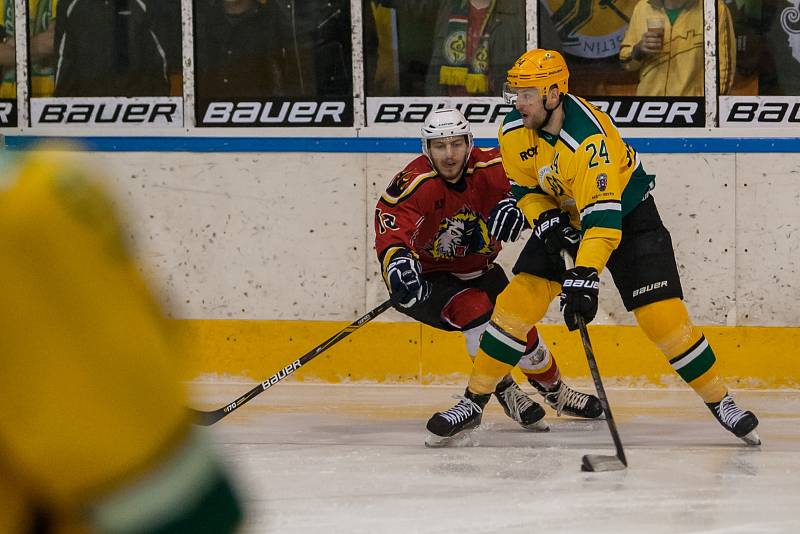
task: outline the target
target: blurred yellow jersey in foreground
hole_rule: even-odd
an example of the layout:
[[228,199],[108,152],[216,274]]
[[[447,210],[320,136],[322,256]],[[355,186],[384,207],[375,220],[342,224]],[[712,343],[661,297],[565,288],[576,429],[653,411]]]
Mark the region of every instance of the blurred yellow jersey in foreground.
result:
[[111,201],[86,172],[59,153],[35,152],[14,161],[4,158],[0,170],[0,505],[0,533],[9,534],[26,532],[231,533],[240,519],[240,509],[225,476],[189,422],[183,388],[178,382],[179,362],[160,311],[130,257]]

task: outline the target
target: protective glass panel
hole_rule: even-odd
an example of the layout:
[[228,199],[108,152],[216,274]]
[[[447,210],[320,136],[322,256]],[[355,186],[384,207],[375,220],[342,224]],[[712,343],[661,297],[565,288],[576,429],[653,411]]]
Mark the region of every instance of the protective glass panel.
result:
[[735,33],[736,62],[735,75],[731,97],[720,97],[720,125],[729,126],[796,127],[800,122],[800,0],[725,0],[725,4],[730,12]]
[[2,21],[0,28],[0,67],[2,74],[2,82],[0,82],[0,127],[16,126],[16,52],[14,18],[15,12],[13,0],[3,0],[3,8],[0,14]]
[[[107,0],[102,2],[93,0],[29,0],[29,25],[31,40],[32,96],[79,97],[159,97],[178,96],[182,94],[181,41],[181,17],[180,0]],[[33,74],[37,69],[41,76]]]
[[88,126],[104,128],[127,127],[183,127],[182,87],[181,0],[28,0],[28,16],[30,104],[31,126],[63,127]]
[[[704,8],[701,0],[541,0],[539,14],[539,41],[542,47],[557,49],[563,53],[570,69],[570,92],[590,98],[614,117],[621,126],[704,126]],[[726,93],[731,90],[735,52],[730,46],[735,40],[729,14],[720,1],[722,35],[720,45],[724,57],[720,61],[720,89]]]
[[[54,76],[56,63],[55,42],[55,24],[57,0],[28,0],[28,29],[29,47],[28,52],[29,68],[28,73],[31,89],[30,96],[34,97],[43,96],[52,96],[54,91]],[[6,33],[10,38],[9,45],[14,39],[14,17],[15,11],[14,0],[5,0],[4,12],[8,18],[4,22]],[[6,94],[5,83],[2,92]],[[4,82],[9,78],[4,76]],[[10,79],[14,79],[13,74]]]
[[420,124],[432,110],[447,107],[458,108],[471,123],[476,136],[493,137],[505,114],[513,108],[502,100],[502,91],[507,71],[526,49],[525,0],[363,0],[364,22],[364,50],[366,93],[366,123],[371,126],[391,126],[393,134],[418,135]]
[[196,88],[198,124],[210,126],[277,126],[352,125],[352,38],[349,0],[195,0],[195,20]]
[[525,0],[363,0],[364,24],[364,55],[367,96],[479,97],[500,96],[506,72],[514,62],[526,49],[525,30]]

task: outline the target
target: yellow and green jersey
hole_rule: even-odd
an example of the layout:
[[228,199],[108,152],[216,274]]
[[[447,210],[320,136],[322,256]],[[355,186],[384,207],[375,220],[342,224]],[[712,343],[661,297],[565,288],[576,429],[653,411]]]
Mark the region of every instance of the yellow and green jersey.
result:
[[524,127],[521,114],[516,109],[506,116],[498,135],[505,169],[513,183],[512,192],[518,200],[518,206],[532,223],[545,210],[557,208],[569,213],[572,225],[581,230],[583,237],[575,264],[602,270],[622,237],[622,218],[647,197],[655,182],[655,176],[647,174],[640,163],[637,152],[625,142],[609,116],[582,98],[565,93],[562,103],[565,116],[562,128],[557,136],[543,131],[534,131]]
[[0,451],[0,533],[13,534],[33,531],[32,518],[46,516],[52,529],[47,532],[214,533],[231,532],[241,514],[226,478],[203,438],[192,430],[183,387],[179,384],[181,360],[166,322],[127,248],[126,239],[111,200],[88,172],[61,156],[32,152],[18,161],[0,158],[0,326]]

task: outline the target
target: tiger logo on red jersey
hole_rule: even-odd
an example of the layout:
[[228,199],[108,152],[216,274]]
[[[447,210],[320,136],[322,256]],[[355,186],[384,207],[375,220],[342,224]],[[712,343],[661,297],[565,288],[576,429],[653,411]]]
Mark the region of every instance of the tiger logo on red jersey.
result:
[[451,217],[443,219],[439,225],[439,230],[429,249],[430,255],[437,259],[449,259],[466,256],[473,253],[490,255],[494,252],[489,235],[486,223],[475,213],[467,208],[463,209]]

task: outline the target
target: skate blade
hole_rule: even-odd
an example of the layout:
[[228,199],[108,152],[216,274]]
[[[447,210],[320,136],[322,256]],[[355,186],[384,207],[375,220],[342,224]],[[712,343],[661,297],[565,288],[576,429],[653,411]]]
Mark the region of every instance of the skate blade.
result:
[[589,417],[576,413],[568,411],[563,411],[559,413],[556,413],[557,417],[568,417],[590,421],[597,420],[606,420],[607,418],[605,412],[603,412],[599,415],[595,417]]
[[429,432],[424,445],[428,448],[461,447],[469,447],[474,446],[471,436],[472,430],[467,430],[453,436],[447,437],[439,436]]
[[546,423],[543,419],[527,425],[520,425],[525,429],[529,431],[536,432],[549,432],[550,428],[547,422]]
[[757,430],[753,430],[740,438],[749,446],[760,446],[761,442],[760,437],[756,431]]
[[581,470],[587,472],[599,472],[625,470],[627,466],[620,461],[616,456],[596,455],[587,454],[582,457],[582,461]]

